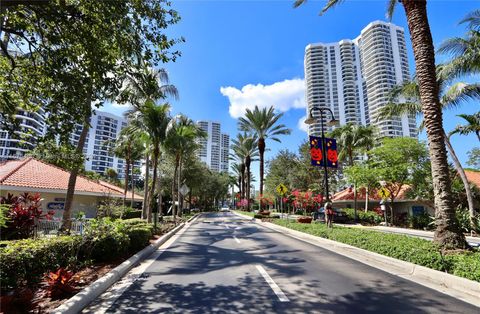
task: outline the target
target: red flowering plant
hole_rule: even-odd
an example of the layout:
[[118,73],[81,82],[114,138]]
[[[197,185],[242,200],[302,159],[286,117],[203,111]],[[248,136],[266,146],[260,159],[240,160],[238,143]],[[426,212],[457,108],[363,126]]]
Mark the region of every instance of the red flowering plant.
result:
[[54,212],[50,211],[45,214],[41,208],[41,198],[39,193],[35,194],[24,193],[16,197],[9,193],[6,197],[0,197],[0,204],[5,205],[9,207],[7,214],[8,220],[4,231],[2,229],[2,237],[9,239],[18,239],[31,237],[33,233],[34,227],[38,220],[45,219],[49,219],[53,216]]
[[77,290],[74,286],[75,282],[73,275],[73,273],[63,268],[59,268],[56,272],[49,272],[45,277],[45,283],[47,295],[52,298],[58,298],[62,297],[66,295],[70,295]]

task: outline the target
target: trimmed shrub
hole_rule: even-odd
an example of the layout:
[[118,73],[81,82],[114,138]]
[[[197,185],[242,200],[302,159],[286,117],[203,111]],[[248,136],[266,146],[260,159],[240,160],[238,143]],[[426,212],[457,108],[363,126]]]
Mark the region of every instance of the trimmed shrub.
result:
[[[377,225],[381,223],[384,219],[382,216],[373,211],[369,211],[365,212],[365,211],[361,209],[357,209],[357,216],[358,220],[362,223],[374,225]],[[355,212],[353,208],[343,208],[342,211],[344,211],[347,215],[350,220],[353,221],[355,220]]]
[[265,216],[260,214],[254,214],[254,216],[253,217],[257,219],[260,219],[268,217],[269,216]]
[[141,226],[135,226],[127,229],[126,232],[128,236],[130,241],[129,252],[133,253],[138,251],[142,249],[149,244],[149,241],[152,236],[152,230],[149,228]]
[[332,229],[328,229],[324,224],[313,224],[287,223],[284,219],[272,221],[273,223],[299,231],[340,242],[398,259],[437,270],[446,272],[472,280],[480,281],[480,251],[467,252],[443,255],[439,247],[432,242],[427,240],[403,235],[383,233],[377,231],[365,230],[337,226]]
[[106,261],[115,259],[124,255],[127,253],[130,245],[130,240],[127,234],[125,225],[118,220],[114,221],[108,218],[104,218],[102,219],[96,219],[92,220],[85,230],[84,235],[84,251],[86,256],[98,261]]
[[11,289],[16,287],[18,283],[22,282],[28,285],[39,281],[45,272],[55,270],[61,267],[66,267],[76,262],[77,253],[82,241],[81,237],[77,236],[62,236],[53,238],[36,240],[32,239],[28,239],[15,241],[8,241],[9,243],[0,248],[0,260],[1,278],[0,280],[2,289]]

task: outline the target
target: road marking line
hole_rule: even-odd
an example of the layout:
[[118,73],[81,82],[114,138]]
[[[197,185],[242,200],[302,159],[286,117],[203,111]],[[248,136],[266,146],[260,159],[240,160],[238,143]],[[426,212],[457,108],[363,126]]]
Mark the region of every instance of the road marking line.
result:
[[237,243],[240,243],[240,240],[235,236],[233,236],[233,237]]
[[278,297],[280,302],[289,302],[289,300],[287,297],[279,287],[268,274],[264,268],[260,265],[256,265],[257,270],[258,270],[265,280],[266,281],[277,296]]

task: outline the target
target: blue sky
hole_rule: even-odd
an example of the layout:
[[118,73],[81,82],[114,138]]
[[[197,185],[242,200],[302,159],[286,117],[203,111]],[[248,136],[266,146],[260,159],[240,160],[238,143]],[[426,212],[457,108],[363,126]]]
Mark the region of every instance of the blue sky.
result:
[[[180,100],[171,102],[174,113],[183,113],[195,120],[214,120],[222,123],[222,131],[233,137],[237,132],[236,118],[245,102],[271,104],[285,112],[282,122],[292,129],[292,134],[283,138],[281,144],[266,143],[271,149],[267,154],[267,159],[283,148],[295,150],[306,137],[306,133],[299,129],[298,122],[306,113],[302,105],[302,80],[304,76],[303,62],[305,45],[315,42],[330,42],[355,38],[367,24],[375,20],[385,20],[386,0],[357,1],[347,1],[320,17],[318,13],[326,1],[311,1],[296,10],[292,8],[293,0],[229,1],[173,0],[173,8],[179,12],[183,20],[168,31],[173,36],[184,36],[187,42],[178,46],[183,55],[175,62],[164,66],[169,72],[171,83],[176,85],[180,93]],[[428,3],[428,12],[434,42],[436,46],[448,37],[463,35],[465,28],[456,24],[467,13],[478,8],[478,0],[428,1]],[[454,111],[446,112],[444,116],[445,130],[449,130],[462,121],[455,114],[479,111],[479,103],[469,103]],[[454,136],[452,142],[462,162],[467,160],[466,152],[480,143],[472,136]],[[392,22],[406,29],[411,72],[414,73],[414,64],[405,16],[402,6],[398,6]],[[124,109],[108,105],[104,110],[120,114]],[[425,139],[425,135],[421,134],[419,139]],[[230,100],[235,104],[232,108]]]

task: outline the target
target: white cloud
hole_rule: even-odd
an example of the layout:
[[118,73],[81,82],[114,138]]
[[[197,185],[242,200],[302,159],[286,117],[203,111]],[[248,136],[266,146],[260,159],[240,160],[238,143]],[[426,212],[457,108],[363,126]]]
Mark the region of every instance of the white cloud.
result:
[[307,133],[308,135],[308,125],[304,123],[305,119],[306,119],[306,115],[304,116],[302,116],[298,121],[297,125],[299,129]]
[[282,112],[298,108],[305,108],[305,87],[303,79],[295,78],[297,79],[285,80],[280,82],[276,82],[270,85],[257,84],[257,85],[250,84],[243,86],[240,90],[235,87],[221,87],[220,91],[224,96],[228,97],[230,102],[229,109],[230,116],[237,118],[243,116],[247,108],[252,109],[256,106],[261,108],[273,106],[276,109]]

